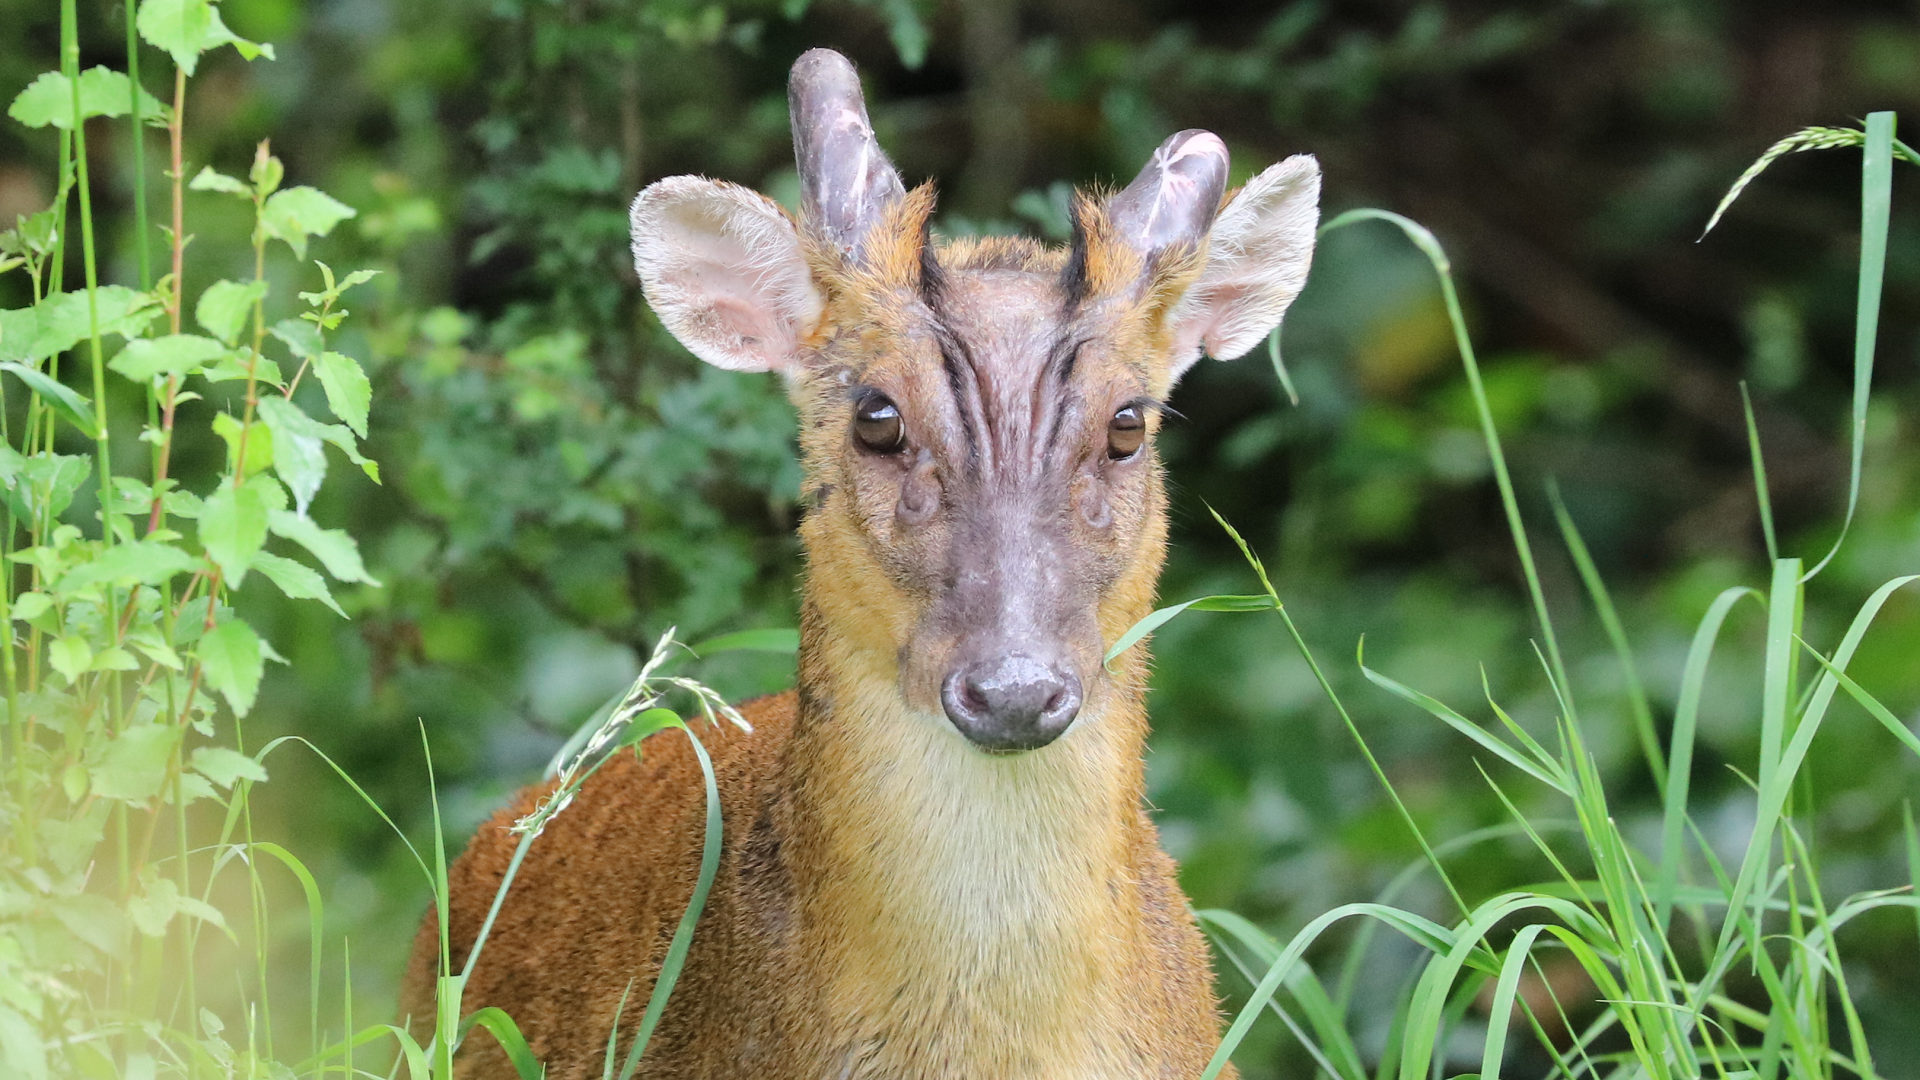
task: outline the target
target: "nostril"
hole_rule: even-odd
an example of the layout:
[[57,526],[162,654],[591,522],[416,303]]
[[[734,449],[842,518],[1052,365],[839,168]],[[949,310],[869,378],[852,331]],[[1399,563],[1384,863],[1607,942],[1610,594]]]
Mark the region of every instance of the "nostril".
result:
[[1030,750],[1052,743],[1071,723],[1080,708],[1080,686],[1075,676],[1030,655],[1015,654],[969,664],[948,676],[943,685],[942,702],[950,720],[962,734],[985,749],[996,751]]

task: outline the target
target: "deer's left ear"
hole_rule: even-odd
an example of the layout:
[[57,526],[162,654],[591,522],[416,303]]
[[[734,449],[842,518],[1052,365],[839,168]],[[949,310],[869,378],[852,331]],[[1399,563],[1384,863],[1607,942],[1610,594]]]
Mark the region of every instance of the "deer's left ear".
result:
[[1174,340],[1172,375],[1175,379],[1197,361],[1202,351],[1219,359],[1233,359],[1245,354],[1275,329],[1306,282],[1316,237],[1320,172],[1315,157],[1299,154],[1266,169],[1246,184],[1223,209],[1210,229],[1207,262],[1198,280],[1192,285],[1169,317]]

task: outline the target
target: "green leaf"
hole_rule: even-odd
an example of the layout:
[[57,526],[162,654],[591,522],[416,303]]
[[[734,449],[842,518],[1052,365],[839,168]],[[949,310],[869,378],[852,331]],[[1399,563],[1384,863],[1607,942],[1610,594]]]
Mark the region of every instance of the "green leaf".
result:
[[[62,129],[71,129],[73,112],[72,84],[62,72],[44,72],[19,94],[7,111],[11,118],[30,128],[52,126]],[[126,115],[130,109],[131,85],[126,74],[97,66],[80,75],[80,105],[83,117],[116,117]],[[165,123],[167,107],[142,88],[140,92],[142,117]]]
[[222,788],[231,789],[237,781],[243,779],[256,782],[266,782],[269,776],[262,765],[254,758],[229,748],[216,746],[208,746],[195,749],[191,758],[191,767]]
[[216,415],[211,426],[216,434],[225,442],[227,450],[227,465],[229,472],[237,472],[246,477],[251,477],[269,467],[273,460],[273,444],[271,435],[258,420],[245,441],[245,469],[239,467],[243,427],[242,422],[225,412]]
[[261,640],[247,623],[237,618],[222,623],[201,637],[195,651],[201,662],[203,678],[207,686],[224,697],[237,716],[245,717],[254,704],[264,668],[264,659]]
[[250,42],[232,33],[225,25],[211,0],[142,0],[136,19],[136,28],[147,42],[169,53],[178,67],[190,76],[194,74],[200,54],[229,43],[249,61],[261,55],[274,59],[273,47]]
[[1142,619],[1122,635],[1108,651],[1103,662],[1108,665],[1140,640],[1176,616],[1189,609],[1203,611],[1246,611],[1273,610],[1276,605],[1270,597],[1262,595],[1213,595],[1156,610]]
[[49,1075],[45,1041],[41,1037],[39,1026],[8,1005],[0,1003],[0,1053],[14,1074],[26,1080],[46,1080]]
[[6,491],[8,504],[17,519],[29,521],[58,518],[71,503],[76,492],[92,471],[92,459],[76,455],[49,455],[44,452],[22,458],[16,473],[0,480]]
[[211,383],[230,381],[246,381],[249,377],[248,362],[252,361],[252,376],[256,381],[275,387],[284,387],[284,379],[276,362],[263,355],[255,356],[250,348],[242,346],[230,352],[224,357],[205,365],[200,372],[201,377]]
[[321,425],[321,434],[324,439],[341,449],[351,462],[360,466],[367,475],[377,484],[381,482],[378,464],[362,455],[351,431],[342,425],[334,424]]
[[199,560],[173,545],[154,541],[142,540],[118,544],[70,570],[55,585],[54,592],[69,594],[88,586],[101,583],[158,585],[177,574],[194,570]]
[[92,650],[85,638],[75,634],[70,634],[51,641],[48,651],[49,664],[70,684],[76,681],[80,675],[87,671],[92,661]]
[[254,556],[253,568],[277,586],[284,595],[294,599],[317,599],[343,618],[347,616],[332,596],[324,578],[315,570],[299,562],[262,550]]
[[39,318],[35,309],[31,308],[0,310],[0,361],[18,361],[31,359],[31,349],[38,336]]
[[150,723],[129,727],[111,740],[99,762],[91,768],[91,793],[96,796],[141,805],[160,793],[166,779],[170,758],[182,735],[184,729],[172,724]]
[[35,332],[31,343],[20,347],[11,344],[0,350],[0,359],[33,361],[67,351],[89,337],[96,316],[100,335],[117,334],[129,339],[137,337],[160,311],[152,295],[122,286],[107,285],[96,288],[92,307],[86,290],[51,294],[35,306]]
[[11,608],[11,616],[16,620],[29,622],[52,609],[52,600],[45,592],[29,591],[20,594],[14,598]]
[[134,381],[144,383],[159,375],[187,375],[203,364],[227,354],[227,347],[214,339],[197,335],[175,334],[152,339],[131,340],[107,366]]
[[73,424],[89,437],[96,435],[94,414],[90,402],[77,392],[36,369],[17,362],[0,362],[0,370],[12,372],[27,384],[29,388],[48,402],[58,414]]
[[204,166],[188,185],[192,190],[225,193],[245,198],[250,198],[253,190],[244,182],[215,170],[210,166]]
[[323,425],[313,420],[287,398],[275,396],[259,400],[258,413],[271,432],[274,468],[294,496],[295,512],[303,516],[324,479],[327,466],[324,448]]
[[204,502],[197,525],[201,542],[207,553],[221,569],[228,584],[236,588],[242,583],[255,555],[264,544],[268,528],[268,508],[258,488],[251,482],[237,487],[224,481]]
[[368,417],[372,393],[370,382],[358,361],[341,353],[326,351],[314,359],[314,369],[323,386],[329,407],[335,416],[362,438],[366,438]]
[[791,628],[768,628],[735,632],[711,638],[692,646],[692,652],[703,657],[726,651],[758,651],[788,653],[796,653],[799,646],[799,630]]
[[89,667],[89,671],[130,671],[139,669],[138,662],[129,651],[114,645],[97,653]]
[[310,519],[281,509],[269,515],[269,526],[273,534],[297,543],[315,556],[335,579],[350,582],[361,582],[377,586],[379,582],[367,573],[354,539],[344,531],[323,529]]
[[268,328],[272,335],[287,344],[293,355],[303,358],[312,358],[322,350],[322,341],[319,329],[311,322],[302,319],[291,318],[281,320]]
[[242,284],[224,279],[208,287],[201,295],[195,309],[195,319],[203,328],[230,346],[235,344],[247,317],[254,305],[266,296],[269,287],[263,279]]
[[326,236],[340,221],[356,216],[356,211],[314,188],[303,185],[276,192],[268,198],[262,209],[259,224],[261,229],[268,237],[282,240],[292,248],[296,258],[306,258],[306,241],[309,236]]

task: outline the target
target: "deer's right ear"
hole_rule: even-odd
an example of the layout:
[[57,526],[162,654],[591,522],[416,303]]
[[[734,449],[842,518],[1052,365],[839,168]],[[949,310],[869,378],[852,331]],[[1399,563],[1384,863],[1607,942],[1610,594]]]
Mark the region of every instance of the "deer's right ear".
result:
[[668,330],[698,358],[724,369],[746,371],[789,370],[797,361],[800,344],[820,321],[824,300],[813,280],[792,220],[772,200],[739,186],[689,175],[660,180],[642,191],[631,206],[630,219],[634,264],[649,303]]

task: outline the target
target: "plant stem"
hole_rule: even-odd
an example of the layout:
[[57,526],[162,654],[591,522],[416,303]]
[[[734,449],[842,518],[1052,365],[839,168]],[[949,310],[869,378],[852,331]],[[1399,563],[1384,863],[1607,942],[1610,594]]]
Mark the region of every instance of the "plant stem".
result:
[[141,109],[141,83],[139,69],[139,42],[136,24],[136,0],[125,0],[128,78],[130,82],[132,162],[135,232],[140,288],[145,289],[152,285],[149,243],[149,227],[145,180],[144,131],[145,124]]

